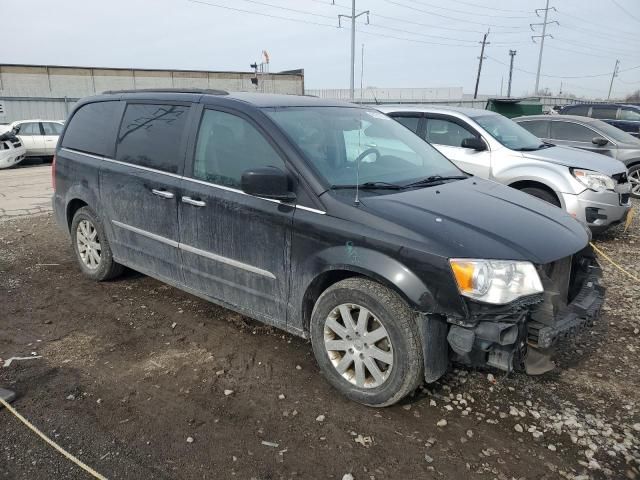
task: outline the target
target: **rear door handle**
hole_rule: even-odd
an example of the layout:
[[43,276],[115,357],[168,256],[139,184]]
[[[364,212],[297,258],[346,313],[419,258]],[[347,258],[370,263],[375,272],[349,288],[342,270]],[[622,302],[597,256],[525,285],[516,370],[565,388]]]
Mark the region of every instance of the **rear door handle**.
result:
[[151,190],[152,194],[153,194],[166,199],[171,199],[175,197],[174,193],[165,190],[153,189]]
[[192,199],[192,198],[187,196],[183,196],[181,200],[184,203],[198,207],[202,207],[206,206],[206,202],[199,200]]

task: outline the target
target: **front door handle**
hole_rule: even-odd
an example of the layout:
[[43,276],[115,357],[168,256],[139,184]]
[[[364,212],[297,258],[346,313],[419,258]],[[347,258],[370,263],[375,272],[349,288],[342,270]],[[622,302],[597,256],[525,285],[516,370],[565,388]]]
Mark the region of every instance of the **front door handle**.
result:
[[174,193],[165,190],[153,189],[151,190],[152,194],[153,194],[166,199],[171,199],[175,197]]
[[183,196],[181,200],[184,203],[198,207],[202,207],[206,206],[206,202],[200,200],[192,199],[193,198],[187,196]]

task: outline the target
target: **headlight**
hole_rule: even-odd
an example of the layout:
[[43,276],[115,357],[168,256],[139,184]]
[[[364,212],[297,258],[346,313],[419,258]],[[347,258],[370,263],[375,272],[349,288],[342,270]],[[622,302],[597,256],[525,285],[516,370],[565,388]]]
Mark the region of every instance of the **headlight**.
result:
[[529,262],[494,260],[464,259],[450,259],[450,264],[460,293],[465,296],[483,302],[495,304],[505,304],[524,296],[543,292],[543,287],[535,267]]
[[615,190],[615,181],[609,176],[594,171],[578,169],[571,169],[572,173],[574,177],[588,188],[597,192],[600,192],[606,190]]

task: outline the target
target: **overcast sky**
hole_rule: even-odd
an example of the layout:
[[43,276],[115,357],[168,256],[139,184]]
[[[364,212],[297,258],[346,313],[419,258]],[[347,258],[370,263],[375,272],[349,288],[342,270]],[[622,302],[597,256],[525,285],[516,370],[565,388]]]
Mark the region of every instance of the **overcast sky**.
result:
[[[350,0],[306,0],[196,0],[57,0],[22,0],[18,2],[0,2],[2,52],[0,63],[177,69],[246,70],[265,48],[271,56],[271,72],[304,67],[306,88],[347,88],[349,84],[349,28],[337,29],[337,14],[350,14]],[[532,33],[529,24],[543,21],[533,11],[544,6],[545,0],[357,0],[357,11],[370,10],[370,25],[365,25],[365,16],[358,18],[356,84],[360,84],[360,47],[365,43],[364,85],[380,87],[463,87],[465,93],[473,93],[482,33],[491,28],[479,89],[481,94],[499,94],[502,80],[505,95],[508,75],[509,49],[516,49],[513,94],[518,95],[533,92],[539,45],[532,42],[531,35],[540,35],[540,26]],[[562,82],[563,91],[591,97],[606,96],[616,58],[620,60],[620,74],[614,81],[613,96],[620,96],[640,88],[640,0],[551,0],[550,20],[558,20],[546,30],[555,37],[546,39],[542,68],[541,86],[558,93]]]

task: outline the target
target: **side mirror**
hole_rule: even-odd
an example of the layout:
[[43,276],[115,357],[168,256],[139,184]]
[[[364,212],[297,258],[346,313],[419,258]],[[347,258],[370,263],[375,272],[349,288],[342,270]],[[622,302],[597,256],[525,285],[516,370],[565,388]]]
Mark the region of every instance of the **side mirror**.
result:
[[247,170],[241,174],[241,187],[244,192],[251,195],[285,201],[291,201],[295,199],[295,194],[289,190],[289,176],[277,167],[269,166]]
[[466,148],[472,149],[478,151],[484,151],[488,149],[485,143],[482,139],[475,137],[470,137],[462,140],[461,147]]
[[598,146],[604,146],[608,144],[609,142],[608,140],[602,137],[595,137],[592,139],[592,143]]

